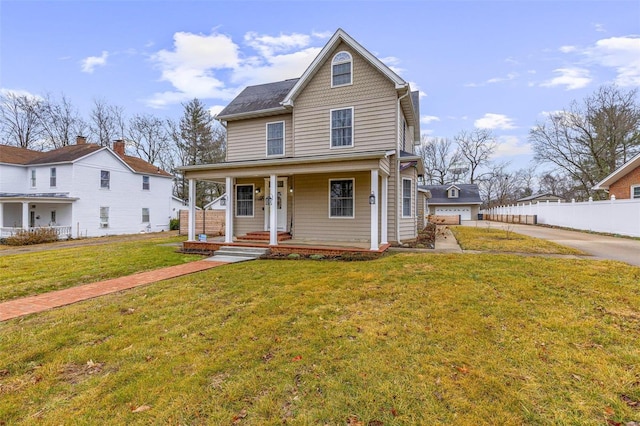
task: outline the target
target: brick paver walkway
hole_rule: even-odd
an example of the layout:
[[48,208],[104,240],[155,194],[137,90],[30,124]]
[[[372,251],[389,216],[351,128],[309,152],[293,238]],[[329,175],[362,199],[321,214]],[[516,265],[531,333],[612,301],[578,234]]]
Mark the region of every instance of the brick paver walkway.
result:
[[40,312],[57,307],[139,286],[192,273],[201,271],[225,264],[227,262],[219,262],[202,260],[140,273],[132,275],[89,284],[81,285],[61,290],[0,303],[0,321],[3,321],[25,315]]

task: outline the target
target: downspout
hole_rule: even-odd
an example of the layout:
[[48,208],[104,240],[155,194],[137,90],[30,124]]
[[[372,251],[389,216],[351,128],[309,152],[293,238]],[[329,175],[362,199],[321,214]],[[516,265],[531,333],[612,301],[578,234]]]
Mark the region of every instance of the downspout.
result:
[[408,84],[407,87],[407,92],[403,95],[398,98],[397,108],[396,133],[397,145],[396,168],[396,204],[395,208],[396,236],[397,244],[402,245],[400,238],[400,215],[399,213],[402,200],[402,196],[401,189],[402,187],[400,179],[400,157],[401,153],[399,137],[399,121],[401,114],[401,108],[400,104],[402,99],[409,95]]

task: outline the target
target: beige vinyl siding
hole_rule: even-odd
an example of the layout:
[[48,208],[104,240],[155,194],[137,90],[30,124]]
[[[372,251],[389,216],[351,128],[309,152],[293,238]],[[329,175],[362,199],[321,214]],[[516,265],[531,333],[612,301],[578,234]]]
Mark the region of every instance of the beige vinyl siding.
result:
[[417,173],[415,168],[411,167],[401,172],[400,177],[401,181],[398,190],[401,196],[402,194],[402,178],[410,178],[412,182],[411,213],[411,217],[405,218],[402,217],[402,203],[400,203],[399,210],[400,232],[400,241],[416,239],[417,228],[416,205],[416,185]]
[[[357,173],[346,173],[303,175],[295,176],[294,203],[295,214],[294,227],[294,235],[295,239],[349,241],[370,241],[370,207],[368,203],[368,199],[370,192],[370,173],[359,172]],[[329,179],[349,179],[354,178],[354,208],[355,218],[329,218]]]
[[[321,155],[333,153],[395,149],[397,138],[396,124],[397,108],[397,97],[394,84],[364,59],[345,45],[341,43],[313,77],[294,102],[295,144],[295,156]],[[354,107],[354,147],[330,149],[330,109]],[[353,57],[353,84],[331,88],[331,60],[336,52],[348,51]]]
[[291,114],[278,115],[235,121],[231,121],[227,123],[227,162],[237,161],[262,159],[267,158],[266,151],[266,123],[285,121],[285,150],[284,157],[293,157],[293,140],[292,119]]

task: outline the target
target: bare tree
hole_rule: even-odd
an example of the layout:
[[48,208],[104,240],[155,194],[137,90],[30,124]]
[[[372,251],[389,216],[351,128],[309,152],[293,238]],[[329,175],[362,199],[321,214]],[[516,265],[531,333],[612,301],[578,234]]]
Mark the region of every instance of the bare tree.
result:
[[550,114],[545,122],[537,124],[530,132],[529,138],[533,145],[536,160],[554,164],[575,182],[581,194],[578,198],[585,198],[591,195],[598,197],[591,189],[598,182],[634,155],[640,151],[640,108],[637,103],[637,90],[623,92],[615,86],[603,86],[581,104],[574,101],[569,109]]
[[462,131],[455,137],[462,160],[468,165],[469,169],[468,180],[470,184],[477,183],[477,180],[482,177],[479,173],[482,167],[488,166],[490,162],[490,158],[496,148],[496,142],[492,132],[488,129],[479,129],[477,128],[472,131]]
[[457,180],[457,171],[456,167],[460,161],[461,157],[459,152],[455,148],[452,140],[445,138],[431,138],[423,136],[423,142],[417,153],[422,157],[425,168],[425,174],[424,179],[426,184],[431,184],[442,185]]
[[33,149],[40,149],[41,147],[36,145],[41,144],[42,129],[39,114],[42,104],[42,100],[36,97],[8,92],[0,95],[0,131],[3,139],[14,144],[17,147]]
[[124,109],[121,107],[107,104],[106,101],[99,99],[94,99],[94,104],[90,116],[89,129],[91,138],[97,141],[100,146],[111,146],[112,142],[117,139],[124,139],[126,134],[126,121],[124,117]]
[[76,136],[86,134],[88,126],[86,122],[82,119],[77,110],[66,96],[62,95],[58,102],[48,94],[43,101],[38,114],[44,137],[49,148],[58,148],[69,145],[74,143]]
[[171,154],[171,139],[164,121],[154,116],[147,114],[136,114],[130,119],[128,127],[129,136],[128,139],[132,141],[132,144],[137,156],[151,163],[164,168],[172,163],[170,160]]

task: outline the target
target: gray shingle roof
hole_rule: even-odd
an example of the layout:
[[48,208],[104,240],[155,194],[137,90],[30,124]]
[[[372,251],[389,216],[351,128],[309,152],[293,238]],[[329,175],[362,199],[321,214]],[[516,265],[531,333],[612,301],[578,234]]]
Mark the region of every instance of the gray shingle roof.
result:
[[275,108],[282,107],[279,105],[299,79],[290,79],[283,81],[252,86],[248,86],[217,115],[218,118],[268,110]]
[[429,204],[469,204],[473,203],[478,204],[482,203],[479,193],[479,187],[475,184],[454,184],[459,190],[459,194],[458,198],[447,198],[447,191],[453,184],[449,184],[447,185],[419,185],[418,188],[428,190],[431,192],[431,198],[428,200]]

